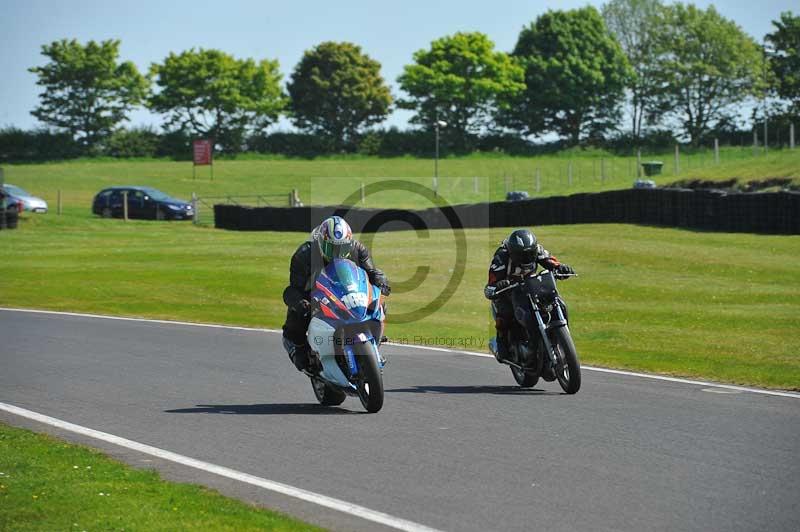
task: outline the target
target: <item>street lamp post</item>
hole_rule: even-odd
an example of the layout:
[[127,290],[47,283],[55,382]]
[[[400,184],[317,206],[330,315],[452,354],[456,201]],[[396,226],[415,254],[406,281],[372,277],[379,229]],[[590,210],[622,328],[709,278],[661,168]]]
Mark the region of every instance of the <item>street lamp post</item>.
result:
[[768,129],[767,106],[766,98],[768,87],[768,54],[774,52],[774,48],[769,47],[765,42],[762,47],[763,51],[763,66],[764,84],[762,96],[762,105],[764,125],[764,154],[768,154]]
[[443,121],[437,119],[434,125],[435,127],[435,171],[433,184],[434,192],[434,196],[438,195],[438,171],[439,151],[439,147],[440,127],[446,127],[447,123]]

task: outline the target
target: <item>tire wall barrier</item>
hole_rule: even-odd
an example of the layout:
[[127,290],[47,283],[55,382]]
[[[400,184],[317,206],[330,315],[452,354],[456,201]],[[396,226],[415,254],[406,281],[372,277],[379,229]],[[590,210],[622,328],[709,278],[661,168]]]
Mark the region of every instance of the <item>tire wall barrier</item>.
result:
[[18,218],[19,214],[16,209],[0,209],[0,230],[5,229],[16,229],[18,226]]
[[463,228],[506,227],[595,223],[624,223],[718,231],[775,234],[800,234],[800,193],[788,192],[762,193],[728,193],[710,190],[664,189],[630,189],[622,190],[549,197],[510,202],[498,202],[469,205],[458,205],[441,210],[433,208],[423,210],[367,209],[330,206],[288,207],[249,207],[230,205],[214,205],[215,227],[232,230],[308,232],[327,216],[336,214],[345,216],[355,232],[362,233],[420,228],[447,229],[451,227],[450,219],[456,218]]

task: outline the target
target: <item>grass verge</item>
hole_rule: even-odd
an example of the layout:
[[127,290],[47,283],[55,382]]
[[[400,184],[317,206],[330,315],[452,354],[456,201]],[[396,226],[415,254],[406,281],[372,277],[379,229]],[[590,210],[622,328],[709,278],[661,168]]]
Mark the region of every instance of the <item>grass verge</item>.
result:
[[180,530],[223,530],[227,531],[258,530],[284,531],[321,530],[296,520],[225,497],[212,490],[195,485],[172,483],[161,480],[156,471],[134,469],[90,449],[0,423],[0,530]]
[[[800,389],[800,241],[800,237],[717,233],[611,224],[536,227],[539,240],[563,261],[573,265],[581,276],[559,285],[570,308],[573,332],[583,363],[773,388]],[[279,328],[286,314],[281,295],[287,282],[289,258],[306,234],[224,231],[178,223],[94,219],[80,209],[62,215],[25,216],[18,230],[0,232],[6,254],[0,265],[0,305]],[[492,329],[483,287],[491,254],[509,229],[465,230],[466,251],[463,280],[452,293],[438,296],[455,271],[456,250],[452,231],[430,231],[427,236],[405,231],[378,234],[370,244],[377,264],[386,270],[395,287],[389,302],[388,335],[393,339],[419,344],[444,345],[484,351]],[[440,297],[445,303],[437,311],[407,323],[392,322],[392,317],[412,313]],[[416,289],[409,281],[421,267],[431,269]]]
[[[355,157],[351,158],[325,158],[310,160],[278,158],[221,160],[215,164],[213,182],[206,167],[197,168],[198,178],[193,180],[191,162],[177,162],[166,160],[80,160],[60,163],[5,165],[6,181],[18,185],[47,200],[54,210],[59,188],[65,205],[89,211],[93,196],[104,187],[115,185],[149,185],[186,200],[194,192],[201,196],[272,194],[268,202],[287,205],[289,190],[298,189],[300,197],[306,204],[334,204],[359,191],[361,184],[391,177],[413,180],[428,187],[432,187],[433,160],[406,157],[394,158]],[[497,155],[477,155],[440,160],[438,190],[451,204],[503,200],[506,190],[525,190],[536,197],[629,188],[636,177],[636,157],[615,157],[602,151],[568,150],[557,154],[535,157],[516,157]],[[800,185],[800,150],[771,150],[768,155],[753,155],[750,149],[726,148],[722,150],[720,165],[714,163],[713,153],[705,151],[683,156],[676,173],[672,153],[642,158],[662,160],[665,165],[663,174],[652,178],[660,185],[682,179],[717,180],[735,178],[742,180],[780,177],[792,179]],[[419,208],[419,198],[396,192],[387,192],[367,198],[364,205],[370,207]]]

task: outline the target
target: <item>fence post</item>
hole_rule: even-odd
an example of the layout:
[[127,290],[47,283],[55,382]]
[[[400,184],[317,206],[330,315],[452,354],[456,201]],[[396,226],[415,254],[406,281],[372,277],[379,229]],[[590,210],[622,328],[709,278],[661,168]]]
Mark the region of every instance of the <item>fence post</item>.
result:
[[62,214],[62,196],[61,189],[58,189],[57,194],[57,214],[60,215]]
[[679,174],[680,172],[680,160],[679,145],[677,144],[675,145],[674,162],[674,171],[675,175]]
[[641,177],[641,148],[637,149],[636,160],[636,177],[639,178]]
[[537,195],[541,190],[541,177],[540,168],[536,167],[536,189]]
[[126,190],[127,191],[123,191],[123,217],[125,221],[128,221],[128,191]]
[[601,169],[600,171],[601,183],[604,183],[605,179],[605,162],[604,158],[601,158],[600,161]]
[[192,208],[192,223],[197,226],[198,223],[198,204],[196,192],[192,192],[191,200]]
[[794,123],[790,123],[790,149],[794,150],[795,146],[795,132]]
[[505,194],[507,195],[509,191],[509,187],[508,178],[505,172],[504,172],[503,176],[504,182]]
[[757,130],[754,126],[753,133],[753,145],[752,149],[753,155],[754,157],[757,153],[758,145],[758,135]]
[[478,178],[476,175],[473,179],[473,185],[474,193],[477,194],[479,193],[479,189]]
[[720,160],[719,155],[719,143],[718,138],[714,138],[714,154],[715,164],[719,164]]
[[573,171],[572,162],[571,159],[568,163],[568,186],[571,187],[573,182]]
[[365,187],[364,182],[361,182],[360,192],[361,196],[361,204],[364,204],[365,202]]

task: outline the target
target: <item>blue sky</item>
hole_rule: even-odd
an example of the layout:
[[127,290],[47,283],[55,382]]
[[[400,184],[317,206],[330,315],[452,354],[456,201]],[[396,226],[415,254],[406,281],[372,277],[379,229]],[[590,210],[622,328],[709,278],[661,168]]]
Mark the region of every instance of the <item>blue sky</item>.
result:
[[[285,81],[305,50],[327,40],[354,42],[383,65],[382,71],[395,95],[399,93],[395,80],[416,50],[427,47],[432,40],[459,31],[480,31],[488,34],[499,50],[510,51],[522,27],[549,9],[567,9],[591,4],[599,7],[604,2],[567,0],[559,2],[454,0],[440,1],[407,0],[391,3],[361,0],[272,2],[267,0],[232,0],[213,2],[174,0],[141,0],[122,2],[115,0],[0,0],[0,73],[0,126],[32,127],[38,125],[30,113],[37,103],[39,88],[27,68],[44,63],[40,45],[62,38],[76,38],[83,42],[88,40],[121,39],[121,58],[132,61],[144,72],[152,62],[159,62],[171,51],[178,52],[192,47],[219,48],[238,57],[278,59]],[[713,3],[723,15],[733,20],[760,42],[782,10],[798,12],[797,3],[786,0],[762,0],[756,4],[739,0],[721,0]],[[132,125],[160,124],[160,117],[139,109],[131,115]],[[410,114],[397,110],[386,124],[404,126]],[[705,7],[713,2],[696,1],[697,6]]]

